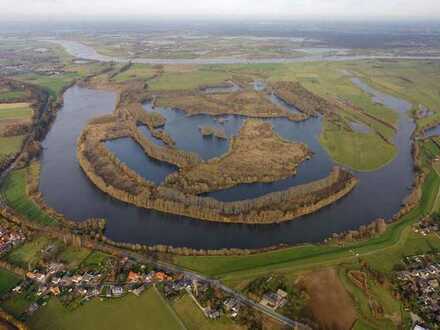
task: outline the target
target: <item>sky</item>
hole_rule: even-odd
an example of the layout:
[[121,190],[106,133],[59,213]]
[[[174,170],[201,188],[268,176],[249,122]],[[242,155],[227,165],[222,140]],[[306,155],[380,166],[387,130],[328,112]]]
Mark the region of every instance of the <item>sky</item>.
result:
[[262,18],[266,17],[277,18],[286,18],[290,17],[301,18],[314,18],[333,17],[350,18],[359,17],[372,18],[376,17],[381,18],[387,17],[394,18],[440,18],[440,0],[0,0],[0,17],[14,18],[37,17],[108,17],[139,16],[200,17],[225,17],[251,17]]

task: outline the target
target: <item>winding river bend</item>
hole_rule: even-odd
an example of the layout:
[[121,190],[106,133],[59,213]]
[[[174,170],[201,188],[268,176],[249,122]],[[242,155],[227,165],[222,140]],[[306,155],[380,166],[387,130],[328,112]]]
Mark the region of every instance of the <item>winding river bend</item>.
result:
[[[410,136],[416,125],[404,114],[412,107],[409,103],[376,91],[359,80],[352,81],[376,100],[400,113],[400,126],[395,139],[399,152],[396,158],[380,170],[366,173],[354,172],[360,181],[357,187],[346,197],[334,204],[318,212],[286,223],[270,225],[250,225],[211,223],[138,208],[118,201],[104,194],[89,181],[80,168],[76,156],[76,141],[81,131],[89,119],[113,111],[116,101],[115,93],[73,86],[64,93],[64,105],[44,142],[40,183],[40,189],[48,205],[63,213],[68,217],[80,221],[90,217],[103,217],[107,219],[106,235],[113,240],[133,243],[162,244],[208,249],[229,248],[260,248],[283,243],[290,244],[320,241],[334,233],[357,228],[363,224],[367,224],[379,217],[391,217],[400,207],[402,201],[409,192],[413,177]],[[271,120],[274,129],[284,138],[305,142],[314,153],[314,157],[300,167],[296,176],[270,184],[260,184],[242,185],[223,191],[212,193],[212,197],[227,200],[243,199],[278,190],[326,176],[334,163],[318,143],[321,122],[319,118],[297,123],[280,118]],[[150,159],[128,142],[117,151],[122,160],[134,159],[131,166],[138,166],[151,175],[156,173]],[[235,127],[234,121],[240,121],[239,117],[231,116],[229,125]],[[175,130],[175,141],[180,137],[179,130]],[[177,116],[173,111],[167,116]]]

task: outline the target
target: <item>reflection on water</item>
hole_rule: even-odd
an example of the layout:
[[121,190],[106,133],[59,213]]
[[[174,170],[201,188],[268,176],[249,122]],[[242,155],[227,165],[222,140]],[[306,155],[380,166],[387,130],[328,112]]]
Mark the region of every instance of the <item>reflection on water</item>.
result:
[[172,164],[156,160],[146,155],[141,147],[131,138],[121,138],[105,142],[110,151],[117,155],[118,158],[129,167],[148,180],[156,184],[160,184],[164,181],[165,177],[177,170],[177,167]]
[[[91,217],[103,217],[107,219],[106,235],[116,241],[151,244],[165,244],[198,248],[258,248],[282,243],[289,244],[320,241],[334,233],[357,228],[363,224],[367,224],[379,217],[390,217],[398,210],[412,182],[411,134],[415,125],[404,113],[410,109],[410,103],[368,89],[368,93],[400,113],[400,126],[395,138],[395,142],[399,150],[397,157],[385,167],[377,171],[366,173],[354,173],[360,180],[358,186],[346,197],[334,204],[315,213],[287,223],[268,225],[250,225],[211,223],[138,208],[118,201],[103,193],[90,182],[80,169],[76,156],[76,141],[82,129],[90,118],[111,112],[115,107],[116,94],[73,86],[64,94],[64,104],[44,142],[40,188],[47,203],[70,218],[81,220]],[[321,123],[321,118],[312,118],[304,122],[295,123],[282,118],[270,120],[275,129],[283,138],[305,142],[314,153],[312,159],[303,163],[299,168],[297,176],[268,185],[244,185],[212,194],[217,198],[225,200],[251,197],[259,192],[275,190],[327,176],[333,163],[318,142]],[[171,127],[168,131],[181,149],[199,151],[206,157],[223,153],[227,148],[227,141],[222,145],[222,140],[212,139],[215,144],[208,153],[193,135],[201,136],[198,131],[199,119],[205,124],[209,116],[186,117],[178,111],[164,111]],[[144,160],[148,158],[129,142],[117,142],[116,148],[122,148],[129,155],[127,159],[143,154],[139,162],[146,175],[156,176],[156,170],[148,165],[142,165]],[[241,125],[242,117],[226,116],[224,126],[228,135],[235,134]],[[215,119],[208,123],[220,125]],[[178,129],[182,123],[185,129]],[[187,133],[187,129],[195,134]]]

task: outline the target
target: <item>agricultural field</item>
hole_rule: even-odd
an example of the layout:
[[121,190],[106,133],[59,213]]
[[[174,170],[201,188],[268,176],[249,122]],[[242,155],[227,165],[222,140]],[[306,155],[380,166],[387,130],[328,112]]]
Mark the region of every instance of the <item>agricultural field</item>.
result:
[[63,329],[67,330],[80,328],[85,330],[104,329],[113,329],[117,330],[130,329],[145,329],[146,323],[150,329],[164,330],[183,329],[181,322],[174,313],[170,306],[160,297],[158,292],[154,288],[150,288],[139,297],[130,294],[122,298],[102,301],[98,299],[93,300],[79,307],[72,311],[68,310],[57,300],[52,298],[47,305],[43,307],[36,313],[32,317],[29,322],[30,329],[52,330]]
[[51,96],[56,100],[65,87],[73,83],[77,79],[81,77],[78,73],[74,72],[66,72],[55,76],[40,75],[36,74],[21,75],[14,77],[18,80],[37,85],[47,90],[50,96]]
[[0,120],[4,120],[9,119],[9,120],[18,119],[30,119],[32,116],[32,110],[29,103],[4,103],[0,105]]
[[190,90],[198,88],[202,86],[219,84],[231,78],[231,74],[227,72],[212,70],[208,67],[180,68],[167,67],[160,77],[150,82],[148,87],[153,91],[162,91],[185,90]]
[[152,66],[136,64],[134,64],[129,67],[129,69],[122,72],[113,77],[112,80],[116,82],[123,82],[129,80],[139,79],[144,80],[149,80],[158,74],[158,69]]
[[33,112],[30,103],[21,102],[19,103],[0,103],[0,161],[16,154],[21,149],[25,136],[21,132],[19,127],[30,125]]

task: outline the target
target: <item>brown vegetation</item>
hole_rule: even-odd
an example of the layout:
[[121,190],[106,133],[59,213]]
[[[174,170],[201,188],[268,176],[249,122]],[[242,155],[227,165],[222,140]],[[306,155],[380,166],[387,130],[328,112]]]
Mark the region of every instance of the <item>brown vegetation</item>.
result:
[[357,313],[353,302],[350,296],[343,286],[339,279],[336,270],[331,268],[321,270],[306,274],[302,278],[301,283],[304,287],[310,297],[309,306],[313,315],[315,320],[319,323],[321,329],[336,329],[347,330],[351,329],[357,318]]
[[220,139],[227,139],[227,137],[224,129],[222,128],[218,128],[210,126],[201,126],[200,128],[199,126],[200,133],[205,137],[211,137],[213,136]]
[[325,99],[311,92],[305,88],[298,82],[277,82],[273,85],[274,93],[287,103],[295,107],[302,112],[308,115],[313,116],[317,115],[318,113],[323,114],[328,114],[333,113],[337,111],[337,107],[333,104],[329,102]]
[[352,190],[357,181],[352,175],[336,167],[327,178],[307,184],[294,187],[285,191],[272,193],[252,200],[226,203],[209,198],[186,194],[176,189],[168,187],[156,187],[151,183],[146,181],[122,163],[99,141],[91,141],[87,131],[81,135],[78,145],[78,158],[82,168],[93,183],[105,192],[121,200],[138,206],[200,219],[213,221],[251,223],[271,223],[289,220],[315,211],[334,202]]
[[258,182],[270,182],[282,179],[295,174],[297,166],[310,157],[311,153],[304,144],[285,141],[273,131],[270,124],[256,119],[250,119],[245,122],[238,135],[232,139],[230,151],[220,158],[215,158],[206,162],[201,162],[196,166],[184,169],[178,173],[167,178],[167,186],[174,187],[181,191],[193,194],[197,194],[212,191],[228,188],[238,184]]
[[270,101],[265,93],[253,91],[238,91],[240,92],[228,93],[212,94],[188,93],[176,96],[159,95],[156,100],[156,105],[163,107],[170,107],[182,109],[190,115],[201,114],[207,114],[215,116],[233,114],[261,118],[287,117],[291,120],[301,121],[306,119],[307,117],[301,114],[293,114],[282,108],[275,105]]

